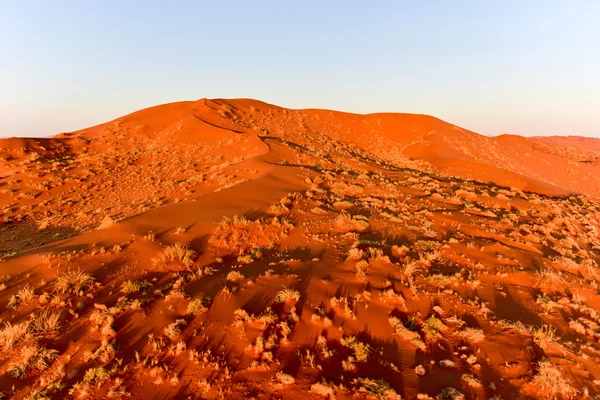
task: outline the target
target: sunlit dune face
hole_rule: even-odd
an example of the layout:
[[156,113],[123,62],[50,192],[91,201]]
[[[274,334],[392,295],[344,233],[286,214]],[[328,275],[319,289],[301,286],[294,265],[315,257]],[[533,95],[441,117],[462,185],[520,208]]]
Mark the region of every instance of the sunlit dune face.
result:
[[0,139],[0,319],[0,348],[5,352],[0,367],[0,392],[19,398],[254,398],[393,399],[536,398],[563,399],[599,396],[598,295],[600,251],[600,160],[595,142],[574,138],[528,139],[515,136],[485,137],[429,116],[405,114],[354,115],[324,110],[290,110],[252,100],[202,100],[152,107],[91,128],[43,140]]

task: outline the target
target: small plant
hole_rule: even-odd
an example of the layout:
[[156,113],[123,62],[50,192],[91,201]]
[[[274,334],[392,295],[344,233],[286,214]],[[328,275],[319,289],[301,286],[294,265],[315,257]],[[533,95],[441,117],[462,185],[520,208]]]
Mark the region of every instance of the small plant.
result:
[[196,315],[207,311],[208,309],[207,305],[206,304],[206,300],[203,298],[194,298],[188,305],[187,310],[187,314],[190,315]]
[[422,351],[426,351],[426,346],[418,333],[411,330],[406,327],[398,318],[394,317],[390,317],[389,322],[395,332],[395,334],[408,341]]
[[437,400],[464,400],[467,398],[460,391],[456,389],[451,387],[447,387],[440,391],[436,397]]
[[180,264],[186,267],[193,265],[196,252],[190,249],[185,245],[180,243],[176,243],[167,247],[154,258],[153,257],[152,261],[155,266],[166,266],[170,264]]
[[562,275],[559,271],[547,269],[538,272],[538,277],[536,283],[536,287],[540,288],[541,291],[546,294],[549,293],[558,292],[565,286],[565,281]]
[[345,339],[342,339],[342,344],[346,346],[352,350],[355,359],[359,362],[365,362],[368,360],[371,349],[369,345],[358,340],[353,336],[351,336]]
[[341,213],[334,221],[334,226],[338,231],[343,233],[350,232],[363,232],[369,228],[369,223],[358,216],[351,217],[348,213]]
[[27,285],[21,289],[17,292],[16,297],[18,300],[20,305],[22,303],[27,303],[35,298],[35,293],[33,288],[32,288],[28,285]]
[[109,227],[115,224],[116,222],[115,220],[108,215],[106,215],[98,227],[98,229],[104,229]]
[[362,281],[366,279],[366,271],[369,264],[366,260],[361,260],[359,261],[358,261],[355,267],[356,273],[356,275],[359,281]]
[[348,251],[348,255],[347,259],[350,260],[359,260],[364,256],[364,252],[361,249],[357,248],[352,248]]
[[28,376],[28,370],[31,369],[42,371],[48,368],[49,364],[57,357],[59,351],[52,349],[48,349],[36,343],[25,347],[20,350],[19,360],[9,368],[9,374],[16,378],[23,379]]
[[156,237],[156,234],[154,232],[150,231],[144,236],[144,240],[149,241],[154,241]]
[[33,317],[31,321],[30,327],[33,332],[44,335],[53,333],[57,332],[61,329],[62,323],[62,316],[60,312],[44,311]]
[[227,274],[226,279],[230,282],[236,283],[239,282],[244,279],[244,275],[237,271],[232,271]]
[[324,383],[316,383],[311,385],[310,391],[313,393],[323,397],[327,399],[335,399],[335,395],[334,388],[331,384],[325,381],[322,382]]
[[354,385],[358,387],[360,392],[366,392],[370,398],[374,398],[380,400],[402,400],[401,396],[385,381],[380,379],[375,380],[368,378],[358,378],[353,381]]
[[485,337],[483,332],[481,329],[469,328],[465,328],[465,329],[459,332],[459,335],[465,339],[474,342],[472,343],[477,343],[482,341]]
[[543,394],[543,396],[549,399],[574,399],[578,392],[571,384],[567,378],[551,363],[546,360],[538,362],[538,372],[531,382],[540,388],[539,392]]
[[550,346],[558,344],[556,342],[555,330],[550,326],[546,325],[542,325],[542,326],[538,328],[534,327],[531,328],[531,332],[533,337],[534,342],[544,350],[547,350]]
[[218,247],[236,251],[238,255],[242,256],[246,253],[259,248],[269,249],[274,247],[275,243],[279,240],[286,237],[293,226],[288,220],[275,217],[268,221],[258,220],[252,221],[242,216],[235,216],[232,218],[225,217],[218,225],[210,240],[212,244]]
[[4,327],[0,331],[0,344],[4,351],[8,351],[12,349],[13,345],[30,336],[31,336],[31,330],[30,323],[31,322],[27,321],[12,325],[10,322],[5,322]]
[[101,367],[97,367],[95,368],[91,368],[86,371],[82,383],[85,386],[92,386],[94,385],[99,386],[105,381],[110,378],[110,373],[105,369]]
[[300,293],[297,291],[292,289],[284,288],[284,289],[278,292],[275,299],[275,302],[286,302],[292,300],[297,302],[300,298]]
[[286,374],[281,371],[280,371],[276,373],[275,378],[280,384],[285,385],[289,385],[294,383],[296,379],[292,376],[288,374]]
[[129,280],[127,281],[122,283],[121,287],[121,291],[122,293],[128,295],[126,294],[136,293],[142,291],[146,288],[151,286],[150,282],[144,281],[133,281]]
[[441,337],[440,332],[448,328],[442,323],[442,321],[438,319],[434,314],[431,317],[424,321],[422,329],[423,332],[427,341],[435,341]]
[[165,328],[164,333],[169,339],[174,340],[178,337],[181,332],[181,331],[187,324],[187,322],[183,319],[177,319],[175,322],[169,325]]
[[89,274],[79,270],[77,271],[70,271],[66,272],[57,278],[55,284],[55,288],[58,293],[64,294],[68,293],[73,294],[80,295],[92,286],[94,282],[94,278]]

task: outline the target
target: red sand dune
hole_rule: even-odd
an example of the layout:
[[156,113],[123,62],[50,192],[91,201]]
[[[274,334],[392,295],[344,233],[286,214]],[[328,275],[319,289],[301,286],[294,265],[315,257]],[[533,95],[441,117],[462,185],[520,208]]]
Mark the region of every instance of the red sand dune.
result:
[[123,398],[146,399],[193,398],[261,399],[282,398],[396,399],[401,398],[577,398],[599,396],[600,366],[598,331],[600,239],[600,160],[591,140],[527,138],[511,135],[488,138],[427,115],[389,114],[358,115],[325,110],[291,110],[248,99],[203,99],[151,107],[100,125],[48,139],[5,139],[0,141],[0,319],[0,393],[13,398]]
[[532,137],[531,139],[545,143],[561,146],[565,146],[572,147],[588,151],[600,152],[600,139],[596,138],[585,137],[577,136],[539,136],[537,137]]

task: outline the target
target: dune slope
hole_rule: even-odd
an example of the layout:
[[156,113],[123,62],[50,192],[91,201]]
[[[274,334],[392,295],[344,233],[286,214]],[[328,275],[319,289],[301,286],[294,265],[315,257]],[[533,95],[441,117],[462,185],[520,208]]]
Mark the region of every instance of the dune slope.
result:
[[0,393],[11,398],[260,399],[283,398],[393,399],[580,398],[600,395],[600,353],[598,324],[600,240],[599,159],[587,149],[507,135],[490,139],[426,115],[396,114],[357,115],[324,110],[291,110],[248,99],[202,99],[148,108],[101,125],[43,140],[0,139],[0,252],[2,256],[0,286]]

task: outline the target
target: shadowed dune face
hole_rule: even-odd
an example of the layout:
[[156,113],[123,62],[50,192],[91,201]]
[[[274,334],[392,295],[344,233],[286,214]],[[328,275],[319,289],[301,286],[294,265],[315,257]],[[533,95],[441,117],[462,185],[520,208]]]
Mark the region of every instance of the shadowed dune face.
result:
[[0,349],[0,393],[17,398],[262,398],[398,399],[402,398],[577,398],[600,395],[598,329],[600,240],[599,161],[597,152],[577,139],[528,139],[516,136],[485,137],[426,115],[398,114],[357,115],[324,110],[291,110],[248,99],[203,99],[148,108],[100,125],[48,139],[0,139]]

